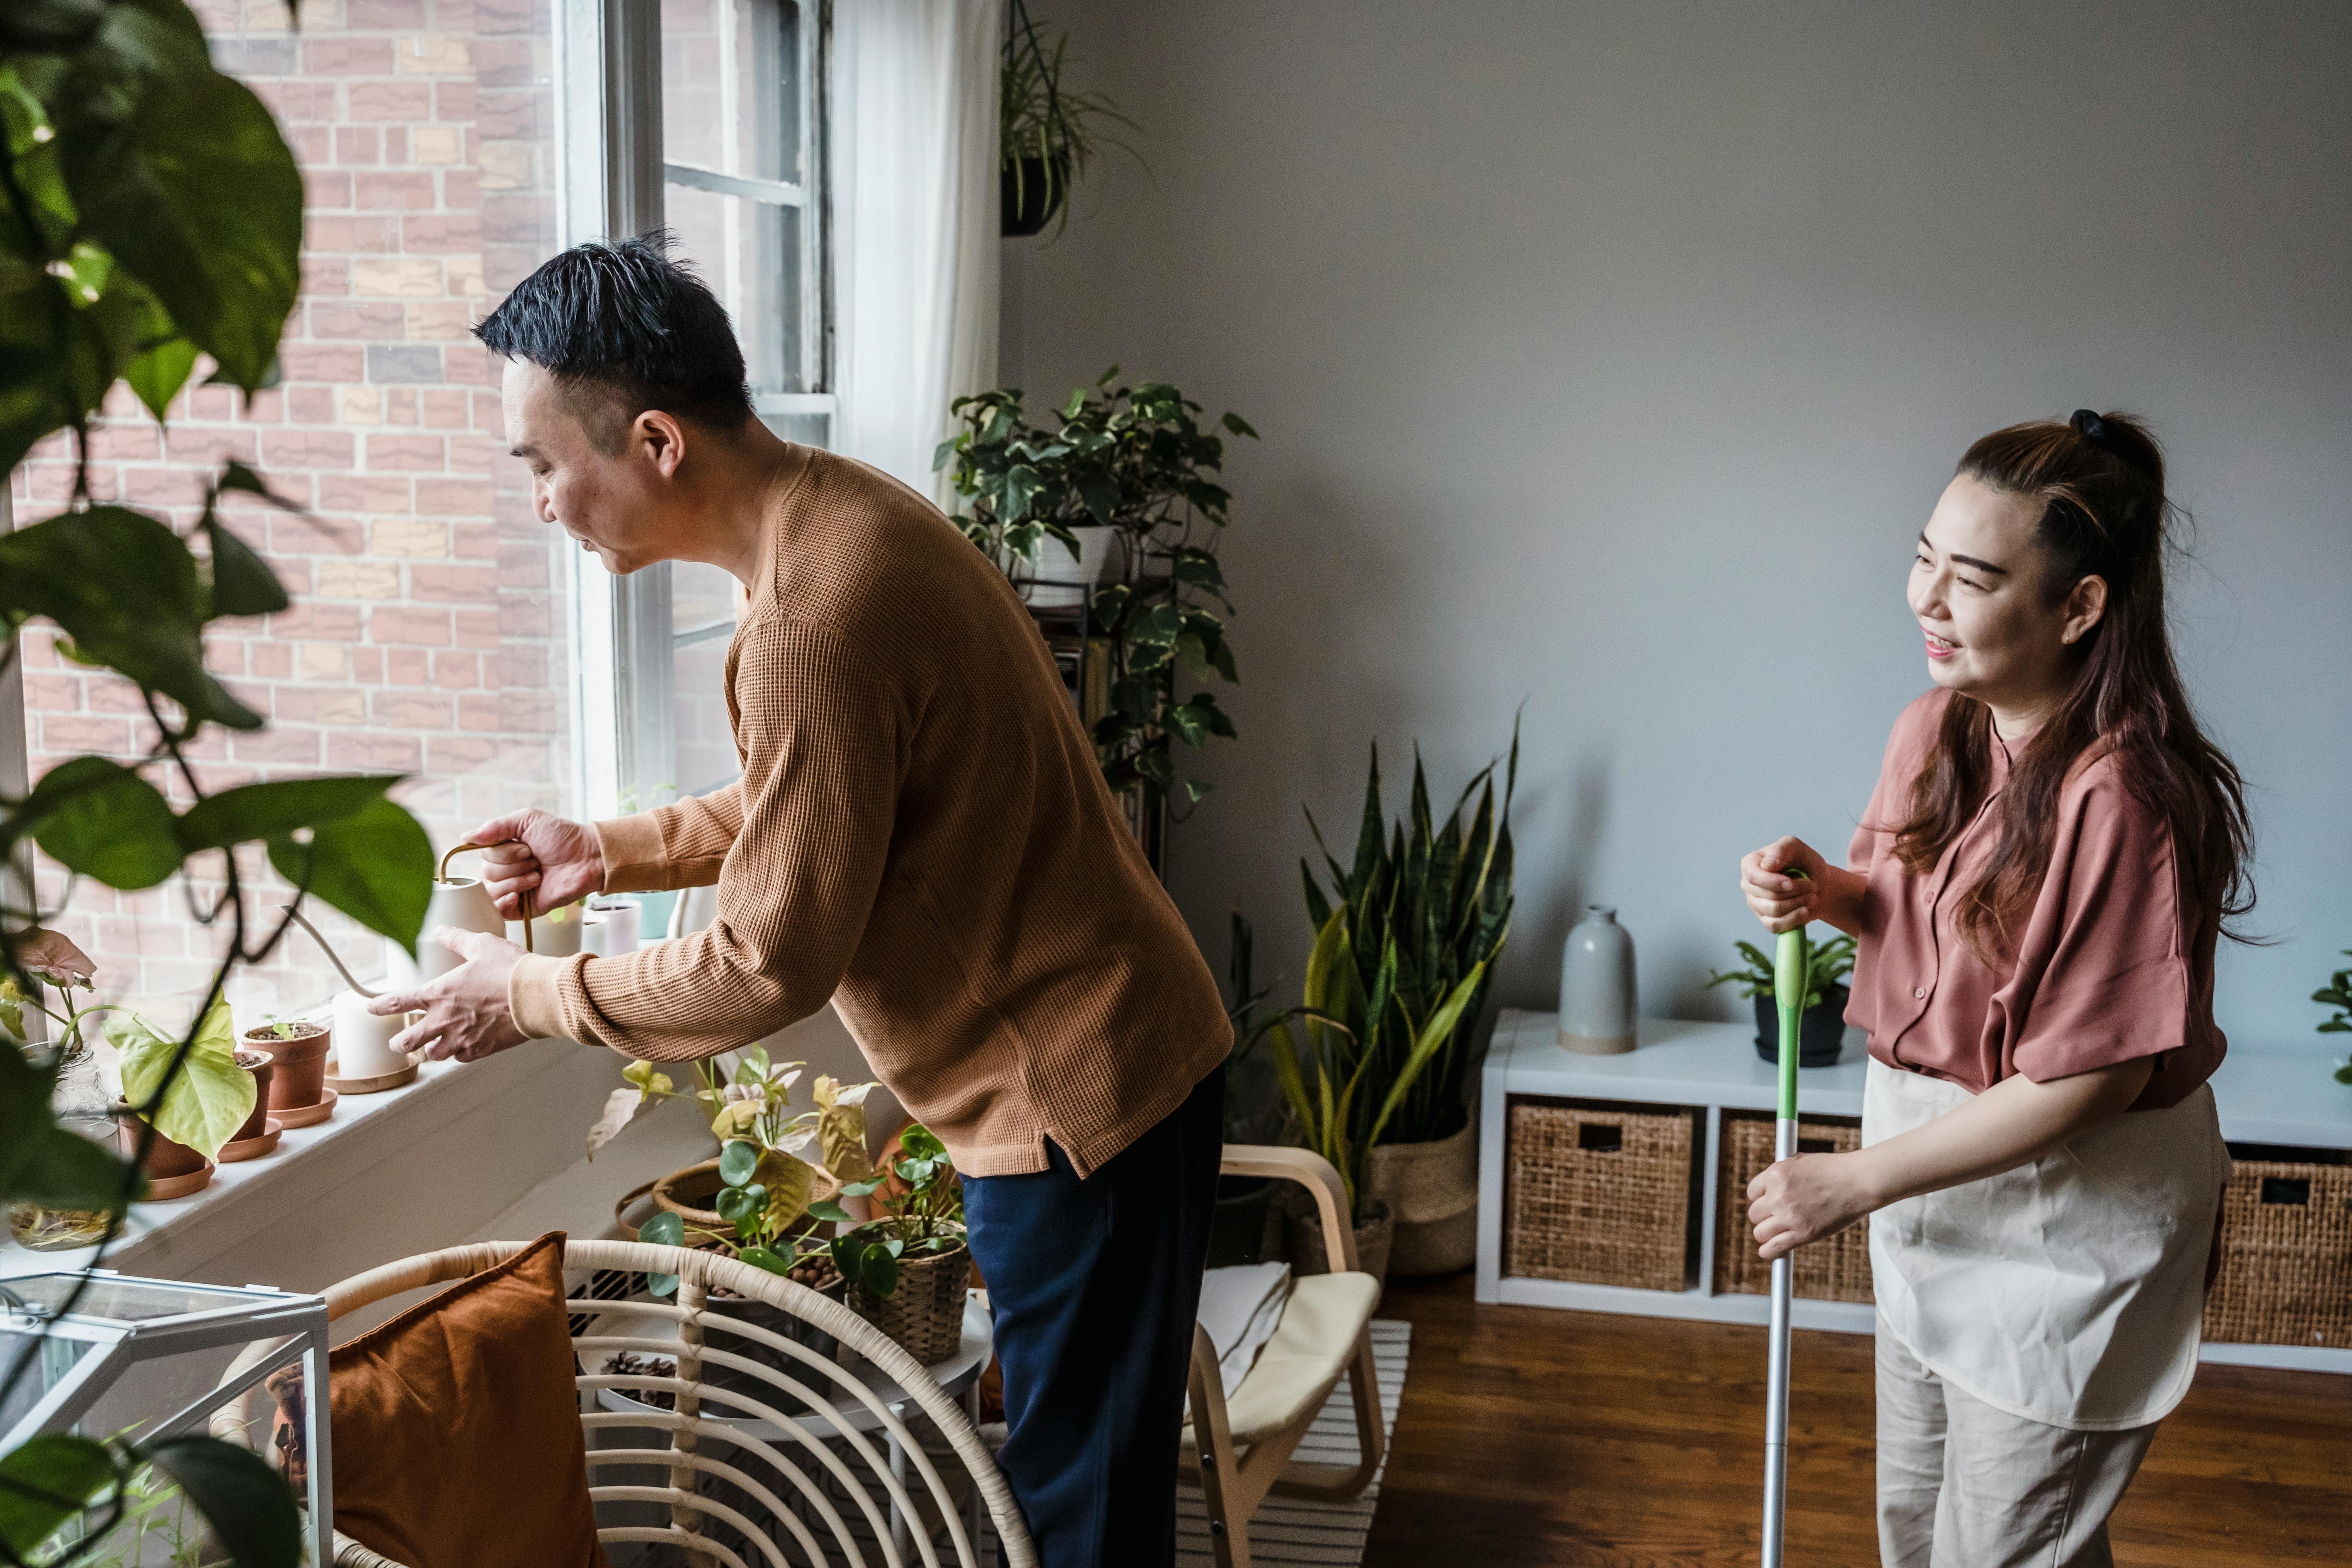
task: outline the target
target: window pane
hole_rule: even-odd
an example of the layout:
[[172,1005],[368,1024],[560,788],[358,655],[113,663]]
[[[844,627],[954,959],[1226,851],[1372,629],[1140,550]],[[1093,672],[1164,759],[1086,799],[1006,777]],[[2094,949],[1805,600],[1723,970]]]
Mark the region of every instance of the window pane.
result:
[[724,683],[726,657],[742,598],[740,584],[724,570],[703,563],[671,563],[674,644],[672,665],[672,728],[676,757],[664,780],[682,794],[705,794],[731,781],[740,771],[729,718]]
[[[298,35],[280,6],[199,2],[215,59],[269,103],[305,171],[308,195],[302,296],[284,336],[281,384],[247,405],[227,388],[196,387],[180,397],[164,435],[120,388],[92,441],[91,488],[101,500],[122,497],[186,528],[194,519],[204,480],[226,455],[255,462],[276,490],[310,510],[299,518],[237,501],[227,521],[267,555],[296,600],[289,614],[216,626],[206,646],[211,667],[271,722],[266,731],[209,736],[199,763],[207,787],[330,771],[411,774],[395,791],[445,850],[487,817],[527,805],[567,809],[572,765],[564,540],[533,515],[529,476],[501,436],[498,374],[469,329],[554,247],[554,126],[549,0],[476,8],[439,5],[432,36],[419,37],[413,6],[304,6]],[[121,895],[84,881],[58,924],[97,959],[103,990],[165,1017],[191,1001],[226,931],[196,924],[180,885]],[[142,755],[152,738],[132,690],[62,659],[46,626],[25,637],[33,774],[79,752]],[[239,1026],[318,1001],[341,985],[313,942],[298,932],[231,984]],[[70,493],[70,455],[53,441],[13,477],[20,523],[52,515]],[[362,976],[383,973],[382,942],[313,905],[322,925]],[[65,890],[61,869],[44,862],[39,892],[53,910]],[[250,901],[267,914],[279,900],[265,892]],[[275,889],[257,857],[246,870]]]

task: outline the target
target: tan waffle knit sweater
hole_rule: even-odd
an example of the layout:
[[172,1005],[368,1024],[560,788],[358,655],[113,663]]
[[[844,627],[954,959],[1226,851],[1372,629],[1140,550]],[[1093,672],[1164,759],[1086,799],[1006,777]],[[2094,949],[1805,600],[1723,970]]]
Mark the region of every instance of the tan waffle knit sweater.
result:
[[510,987],[521,1027],[666,1062],[696,1059],[758,1040],[833,1002],[881,1079],[973,1175],[1039,1172],[1050,1137],[1083,1175],[1171,1112],[1227,1054],[1232,1037],[1213,978],[1119,816],[1042,637],[1004,578],[927,502],[876,469],[798,447],[770,502],[765,559],[727,659],[728,700],[744,777],[727,790],[598,825],[609,893],[718,884],[718,916],[706,931],[622,957],[523,958]]

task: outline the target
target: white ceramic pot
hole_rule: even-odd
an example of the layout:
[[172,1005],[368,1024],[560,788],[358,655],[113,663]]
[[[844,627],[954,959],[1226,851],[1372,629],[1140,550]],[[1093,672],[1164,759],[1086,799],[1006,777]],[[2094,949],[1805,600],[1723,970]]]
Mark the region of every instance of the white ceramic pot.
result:
[[615,900],[608,904],[591,904],[586,910],[580,941],[580,951],[604,956],[616,956],[635,952],[640,945],[642,910],[636,903]]
[[1024,580],[1022,592],[1028,604],[1040,608],[1076,608],[1085,605],[1094,584],[1102,581],[1118,553],[1117,529],[1094,524],[1073,529],[1080,542],[1080,553],[1074,562],[1066,544],[1048,536],[1041,544],[1034,563],[1016,563],[1015,576]]
[[368,1000],[352,990],[337,993],[332,1004],[336,1077],[352,1079],[383,1077],[404,1070],[410,1063],[406,1055],[391,1048],[392,1038],[408,1026],[408,1015],[374,1016],[368,1012]]
[[1558,1037],[1559,1045],[1580,1054],[1616,1054],[1634,1049],[1637,1005],[1633,943],[1629,932],[1616,923],[1613,907],[1588,905],[1587,916],[1570,931],[1563,955]]

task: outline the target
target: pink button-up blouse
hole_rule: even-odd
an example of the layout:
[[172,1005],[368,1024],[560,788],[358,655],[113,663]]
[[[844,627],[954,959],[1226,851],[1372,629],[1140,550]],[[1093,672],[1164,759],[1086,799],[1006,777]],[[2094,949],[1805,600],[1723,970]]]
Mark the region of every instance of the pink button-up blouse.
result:
[[2129,794],[2111,756],[2079,764],[2062,792],[2050,865],[2011,957],[1989,965],[1962,942],[1954,916],[1962,896],[1980,874],[1999,838],[1994,805],[2008,777],[2009,756],[1996,741],[1988,799],[1930,873],[1915,877],[1892,852],[1895,831],[1908,813],[1913,782],[1934,741],[1951,694],[1937,689],[1910,703],[1895,725],[1870,806],[1849,848],[1849,868],[1865,877],[1863,923],[1846,1021],[1868,1031],[1870,1054],[1887,1065],[1953,1080],[1975,1094],[2015,1072],[2042,1082],[2153,1055],[2158,1065],[2134,1109],[2171,1107],[2212,1075],[2227,1047],[2211,1010],[2218,912],[2184,908],[2169,826]]

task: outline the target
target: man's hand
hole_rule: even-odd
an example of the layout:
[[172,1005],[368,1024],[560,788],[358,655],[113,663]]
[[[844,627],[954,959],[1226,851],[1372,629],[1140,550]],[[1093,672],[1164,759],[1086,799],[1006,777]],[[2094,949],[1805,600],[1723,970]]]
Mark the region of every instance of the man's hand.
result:
[[499,937],[440,925],[426,937],[467,961],[457,968],[413,991],[382,994],[368,1004],[368,1012],[378,1016],[423,1011],[425,1017],[393,1038],[392,1049],[405,1052],[422,1051],[429,1059],[473,1061],[521,1043],[528,1037],[514,1022],[508,997],[510,976],[524,950]]
[[1859,1153],[1800,1154],[1769,1166],[1748,1184],[1748,1213],[1762,1259],[1771,1260],[1802,1245],[1831,1236],[1864,1218],[1883,1202],[1870,1190],[1864,1159]]
[[484,882],[500,913],[509,920],[520,919],[520,895],[531,891],[533,915],[544,913],[602,889],[605,870],[602,847],[593,828],[533,808],[487,822],[470,834],[471,841],[486,846],[481,865]]

